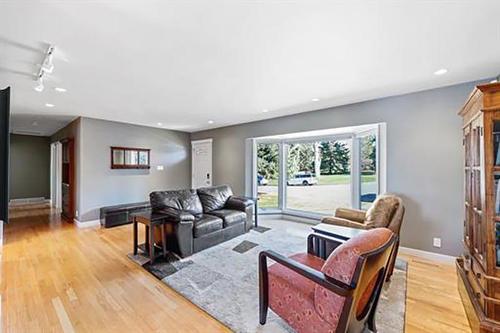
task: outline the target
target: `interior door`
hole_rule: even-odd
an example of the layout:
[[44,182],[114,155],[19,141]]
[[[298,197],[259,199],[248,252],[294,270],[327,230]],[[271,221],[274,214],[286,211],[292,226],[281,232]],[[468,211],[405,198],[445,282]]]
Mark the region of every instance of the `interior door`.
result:
[[212,186],[212,181],[213,177],[212,172],[212,139],[208,139],[206,140],[192,141],[192,188],[196,188],[208,186]]
[[0,91],[0,220],[6,223],[8,222],[8,204],[9,188],[8,184],[9,172],[9,146],[10,142],[9,137],[10,133],[9,129],[10,107],[10,87]]

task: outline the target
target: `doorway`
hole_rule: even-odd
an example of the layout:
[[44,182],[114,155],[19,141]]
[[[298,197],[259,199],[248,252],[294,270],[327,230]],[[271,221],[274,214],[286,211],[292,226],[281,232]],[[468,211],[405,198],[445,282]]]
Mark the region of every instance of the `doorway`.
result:
[[200,187],[212,186],[213,179],[212,168],[212,139],[207,139],[203,140],[191,141],[192,149],[192,188],[196,189]]

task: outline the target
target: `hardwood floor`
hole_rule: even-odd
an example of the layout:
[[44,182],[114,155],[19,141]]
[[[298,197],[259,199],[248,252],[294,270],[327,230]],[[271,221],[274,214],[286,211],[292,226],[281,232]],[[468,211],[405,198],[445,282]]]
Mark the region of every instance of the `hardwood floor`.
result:
[[405,332],[410,333],[444,332],[451,333],[467,333],[471,332],[470,327],[457,288],[457,277],[454,265],[446,264],[411,256],[400,256],[408,261],[407,291]]
[[[56,214],[52,214],[45,208],[39,207],[28,211],[21,209],[15,212],[10,224],[4,227],[4,245],[2,251],[1,291],[2,311],[2,331],[11,332],[230,332],[227,328],[130,261],[125,255],[131,251],[132,234],[130,225],[109,229],[78,229],[72,224],[62,222]],[[429,261],[414,257],[405,257],[409,262],[406,322],[406,332],[470,332],[456,287],[456,275],[453,266]]]

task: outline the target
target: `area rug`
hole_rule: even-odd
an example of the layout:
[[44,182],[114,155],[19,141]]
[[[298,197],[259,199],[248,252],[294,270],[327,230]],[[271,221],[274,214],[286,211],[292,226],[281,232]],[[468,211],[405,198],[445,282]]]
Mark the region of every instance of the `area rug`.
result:
[[[152,266],[148,262],[148,258],[140,254],[135,256],[129,253],[130,258],[199,307],[237,333],[270,332],[294,332],[290,327],[270,310],[266,325],[261,326],[258,320],[258,253],[263,250],[270,249],[287,256],[293,254],[306,251],[306,235],[302,230],[267,228],[267,230],[253,231],[193,255],[186,259],[181,259],[170,253],[167,259],[158,259]],[[398,260],[391,282],[386,285],[379,303],[376,322],[379,333],[399,333],[404,331],[404,324],[406,289],[406,262]]]

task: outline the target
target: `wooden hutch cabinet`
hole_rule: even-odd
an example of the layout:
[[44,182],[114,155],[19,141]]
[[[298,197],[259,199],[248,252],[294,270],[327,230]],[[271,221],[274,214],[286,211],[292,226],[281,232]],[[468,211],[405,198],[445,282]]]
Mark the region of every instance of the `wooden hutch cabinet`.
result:
[[474,90],[459,113],[463,117],[464,125],[463,129],[465,193],[464,218],[464,253],[457,261],[457,270],[459,277],[459,291],[473,332],[500,332],[500,144],[500,83],[491,83],[477,86]]

